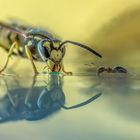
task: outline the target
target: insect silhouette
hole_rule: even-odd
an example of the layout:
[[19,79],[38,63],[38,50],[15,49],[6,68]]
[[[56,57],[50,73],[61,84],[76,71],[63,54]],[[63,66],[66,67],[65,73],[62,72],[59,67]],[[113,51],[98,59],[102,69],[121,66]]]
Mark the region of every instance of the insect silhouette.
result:
[[1,70],[0,69],[0,73],[6,69],[10,59],[11,55],[15,54],[14,48],[15,49],[17,50],[16,55],[27,58],[30,60],[35,74],[38,74],[38,71],[35,65],[34,61],[42,61],[46,62],[46,67],[47,67],[49,71],[59,72],[61,71],[67,74],[73,74],[70,72],[66,72],[64,68],[63,61],[64,55],[65,57],[66,48],[66,44],[71,44],[75,46],[78,46],[87,50],[95,55],[99,57],[102,57],[99,53],[95,51],[91,48],[87,46],[80,43],[68,40],[63,41],[54,36],[46,30],[42,29],[43,28],[38,28],[26,25],[19,24],[15,22],[7,23],[0,22],[0,43],[3,49],[5,49],[8,53],[7,59],[5,64]]
[[108,68],[104,67],[100,67],[97,71],[98,76],[99,75],[104,72],[111,73],[128,73],[128,71],[124,68],[120,66],[116,66],[115,68],[106,67]]
[[128,73],[127,69],[121,66],[117,66],[112,68],[110,67],[103,67],[105,66],[100,67],[96,64],[92,62],[93,63],[87,64],[84,65],[92,67],[94,66],[97,67],[97,73],[98,77],[101,73],[107,72],[105,73],[117,73],[124,74],[128,74]]
[[[42,78],[41,82],[35,75],[32,80],[31,88],[30,86],[29,88],[21,87],[19,84],[14,90],[10,88],[11,82],[20,84],[17,80],[12,78],[12,81],[9,81],[3,77],[0,80],[0,86],[4,87],[4,84],[7,90],[4,96],[1,98],[0,103],[0,123],[2,123],[10,121],[23,120],[34,121],[49,117],[50,115],[55,114],[62,109],[68,110],[73,109],[79,108],[85,106],[94,101],[102,95],[102,93],[97,93],[88,99],[84,101],[77,104],[71,106],[67,106],[66,103],[67,98],[63,89],[63,78],[58,75],[48,75],[51,77],[49,77],[44,80]],[[36,85],[39,82],[45,83],[44,84],[40,86]],[[5,82],[1,85],[1,81]]]

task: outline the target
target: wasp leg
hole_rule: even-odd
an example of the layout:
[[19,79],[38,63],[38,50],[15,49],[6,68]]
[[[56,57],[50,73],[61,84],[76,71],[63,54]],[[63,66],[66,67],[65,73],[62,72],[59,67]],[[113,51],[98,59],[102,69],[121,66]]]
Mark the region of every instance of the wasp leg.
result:
[[[18,54],[14,52],[13,51],[12,55],[19,55],[17,54],[22,55],[23,55],[21,49],[20,51],[19,43],[17,41],[16,44],[17,42],[16,47]],[[9,52],[9,48],[8,48],[5,46],[1,44],[0,43],[0,47],[6,51],[7,52]]]
[[8,84],[5,78],[2,79],[4,80],[7,90],[7,95],[9,99],[9,100],[13,107],[16,107],[16,103],[13,98],[10,92],[9,91]]
[[62,62],[62,72],[63,72],[68,75],[72,75],[72,72],[66,72],[64,66]]
[[5,46],[1,44],[0,43],[0,47],[3,49],[7,52],[9,52],[9,48],[8,48]]
[[19,55],[23,56],[23,54],[21,50],[20,51],[20,46],[18,42],[17,41],[16,48]]
[[36,74],[33,78],[32,84],[27,93],[25,99],[24,104],[25,102],[25,106],[26,104],[29,108],[30,106],[30,99],[32,95],[33,89],[37,81],[36,78],[37,80]]
[[47,67],[47,73],[49,73],[51,69],[50,68],[47,64],[43,69],[43,72]]
[[33,60],[33,58],[30,50],[27,45],[25,45],[25,49],[27,57],[29,58],[33,67],[33,69],[36,75],[37,73],[38,75],[38,72]]
[[17,42],[14,42],[11,46],[9,51],[8,54],[6,62],[2,69],[1,68],[0,73],[4,71],[6,69],[9,62],[9,60],[11,56],[14,52],[14,48],[16,47],[17,49],[17,44],[18,46]]

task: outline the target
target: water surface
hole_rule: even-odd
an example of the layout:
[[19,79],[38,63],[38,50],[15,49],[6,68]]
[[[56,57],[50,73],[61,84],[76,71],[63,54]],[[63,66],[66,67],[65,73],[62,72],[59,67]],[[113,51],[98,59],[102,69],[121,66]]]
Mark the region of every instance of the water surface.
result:
[[[70,139],[79,140],[112,140],[110,139],[119,140],[139,140],[140,136],[140,113],[139,109],[140,103],[139,101],[140,97],[139,79],[134,75],[112,75],[104,74],[98,78],[94,69],[88,68],[85,73],[80,73],[76,72],[71,76],[64,76],[56,74],[49,75],[45,74],[41,74],[35,78],[32,74],[25,74],[27,72],[18,70],[17,74],[9,69],[5,72],[6,74],[0,76],[0,87],[1,91],[0,96],[0,135],[3,140],[10,140],[11,138],[15,140],[21,139],[22,140],[26,139],[43,140],[72,140]],[[29,70],[32,73],[32,69]]]

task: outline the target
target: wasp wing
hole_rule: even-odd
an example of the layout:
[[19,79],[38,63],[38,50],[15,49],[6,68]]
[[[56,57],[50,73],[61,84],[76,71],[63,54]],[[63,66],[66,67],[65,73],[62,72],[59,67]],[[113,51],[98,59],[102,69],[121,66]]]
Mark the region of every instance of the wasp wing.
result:
[[24,37],[25,38],[27,38],[27,34],[22,30],[11,25],[7,23],[1,22],[0,21],[0,25],[3,29],[4,28],[11,30],[11,31],[16,33]]
[[47,38],[53,41],[61,41],[60,37],[51,30],[45,27],[39,26],[32,26],[26,23],[25,21],[13,18],[11,18],[9,19],[10,23],[11,24],[16,27],[23,30],[27,33],[27,35],[39,36],[40,37]]

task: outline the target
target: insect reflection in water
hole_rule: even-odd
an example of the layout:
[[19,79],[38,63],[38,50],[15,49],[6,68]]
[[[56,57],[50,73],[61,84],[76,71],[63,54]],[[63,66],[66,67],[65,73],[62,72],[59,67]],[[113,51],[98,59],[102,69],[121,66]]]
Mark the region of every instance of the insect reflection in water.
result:
[[49,76],[48,80],[45,79],[44,83],[46,84],[42,86],[35,86],[38,81],[36,75],[33,79],[32,83],[31,88],[18,88],[11,90],[9,88],[6,80],[4,79],[3,79],[5,83],[7,89],[7,93],[6,94],[0,101],[0,123],[4,122],[18,120],[23,120],[23,119],[31,121],[39,120],[47,117],[57,112],[62,108],[67,110],[81,107],[90,103],[96,99],[102,94],[98,93],[94,96],[87,100],[83,102],[69,107],[65,106],[65,94],[63,90],[63,77],[53,74],[55,75],[49,75]]

